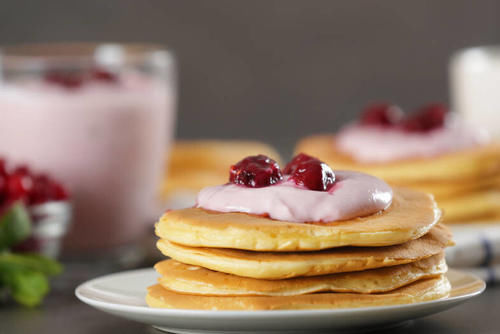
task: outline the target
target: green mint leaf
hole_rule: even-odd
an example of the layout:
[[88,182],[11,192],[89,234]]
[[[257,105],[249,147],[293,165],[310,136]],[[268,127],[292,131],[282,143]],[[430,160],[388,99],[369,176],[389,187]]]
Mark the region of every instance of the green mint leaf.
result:
[[0,249],[6,249],[26,239],[31,234],[31,220],[28,211],[22,202],[17,202],[7,209],[7,210],[0,218]]
[[0,254],[0,272],[4,270],[29,270],[36,271],[48,276],[54,276],[60,274],[62,271],[62,265],[56,261],[45,256],[37,254],[26,253],[26,254],[4,252]]
[[39,305],[44,297],[49,291],[49,284],[46,276],[39,272],[28,270],[14,270],[2,273],[2,281],[8,286],[15,301],[25,306],[32,307]]

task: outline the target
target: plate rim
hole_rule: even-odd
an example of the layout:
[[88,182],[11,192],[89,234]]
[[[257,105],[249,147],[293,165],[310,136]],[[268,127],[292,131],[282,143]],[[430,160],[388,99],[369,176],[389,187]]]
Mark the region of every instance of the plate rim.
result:
[[460,270],[450,268],[445,275],[454,274],[465,275],[481,285],[478,289],[468,293],[423,302],[403,304],[354,308],[326,309],[288,310],[199,310],[181,309],[153,308],[146,306],[129,305],[125,304],[98,300],[85,296],[82,292],[86,287],[100,281],[107,280],[116,276],[122,276],[154,271],[154,268],[143,268],[139,269],[129,270],[109,274],[97,277],[84,282],[80,284],[76,287],[74,292],[76,297],[82,302],[88,305],[96,308],[137,314],[145,314],[153,316],[182,316],[186,318],[211,318],[218,317],[222,318],[229,317],[262,318],[281,316],[306,316],[339,315],[357,312],[361,313],[366,312],[391,311],[395,309],[401,310],[417,307],[424,307],[428,305],[437,304],[445,302],[450,303],[459,303],[479,295],[485,291],[486,287],[485,281],[473,274]]

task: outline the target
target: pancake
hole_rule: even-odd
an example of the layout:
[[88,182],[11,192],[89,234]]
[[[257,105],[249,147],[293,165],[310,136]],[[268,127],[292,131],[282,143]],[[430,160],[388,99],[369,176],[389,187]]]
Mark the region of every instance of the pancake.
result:
[[164,198],[168,198],[175,195],[180,191],[184,192],[189,191],[195,193],[204,187],[226,183],[228,179],[230,166],[245,157],[250,155],[263,154],[267,155],[279,162],[280,160],[278,153],[271,147],[266,144],[254,141],[234,140],[181,140],[175,142],[170,152],[168,168],[163,182],[161,192]]
[[277,310],[310,309],[353,308],[380,306],[415,303],[447,297],[451,289],[450,283],[443,275],[437,278],[424,279],[390,292],[378,294],[334,293],[321,293],[292,296],[205,296],[181,294],[165,289],[159,284],[149,287],[146,302],[150,307],[159,308],[193,309],[210,310]]
[[439,221],[441,213],[431,196],[423,193],[401,188],[393,188],[394,195],[391,206],[385,211],[368,216],[349,220],[323,223],[297,223],[273,220],[269,218],[241,213],[229,213],[213,212],[197,208],[191,208],[169,211],[164,214],[156,225],[156,233],[159,237],[179,244],[197,247],[210,247],[231,248],[258,251],[302,251],[317,250],[345,246],[355,246],[372,247],[399,244],[418,238],[426,233]]
[[156,264],[155,268],[161,276],[158,281],[161,286],[177,293],[220,296],[224,295],[233,296],[289,296],[313,293],[322,291],[331,292],[378,293],[391,291],[419,280],[438,276],[447,272],[447,268],[443,253],[422,260],[407,264],[389,267],[356,272],[335,274],[311,277],[303,277],[280,280],[266,280],[242,277],[214,271],[197,266],[191,266],[172,260],[165,260]]
[[471,193],[461,196],[442,200],[438,203],[445,213],[445,222],[462,222],[467,223],[474,220],[488,221],[489,219],[494,220],[500,216],[500,189],[480,192]]
[[337,273],[357,271],[409,263],[430,257],[441,253],[445,247],[452,245],[450,229],[439,223],[428,233],[420,238],[403,244],[383,247],[345,247],[313,252],[256,252],[232,249],[214,248],[197,248],[176,244],[164,239],[158,240],[157,245],[158,249],[165,255],[185,264],[195,265],[216,271],[247,277],[272,280],[304,276],[314,276]]
[[380,177],[390,183],[398,184],[410,182],[446,182],[451,182],[477,178],[479,176],[485,177],[496,174],[500,171],[500,144],[496,143],[457,152],[450,153],[430,158],[411,159],[380,163],[366,163],[358,162],[348,155],[335,148],[335,135],[318,135],[303,139],[297,145],[295,151],[309,154],[322,160],[334,169],[342,169],[360,171]]
[[500,174],[499,174],[488,177],[483,177],[479,176],[473,179],[456,181],[457,182],[433,182],[401,183],[398,185],[428,193],[433,194],[437,202],[454,197],[476,192],[487,191],[491,189],[496,189],[500,190]]
[[196,193],[201,189],[208,186],[213,186],[227,182],[229,172],[228,174],[227,167],[225,171],[199,169],[197,170],[190,169],[183,172],[172,172],[167,178],[163,186],[162,190],[164,194],[180,190],[189,190]]
[[228,177],[229,171],[229,166],[250,155],[263,154],[268,156],[279,162],[280,160],[278,153],[270,146],[261,142],[241,140],[177,140],[174,144],[171,150],[169,164],[174,168],[180,168],[181,172],[187,169],[223,169]]

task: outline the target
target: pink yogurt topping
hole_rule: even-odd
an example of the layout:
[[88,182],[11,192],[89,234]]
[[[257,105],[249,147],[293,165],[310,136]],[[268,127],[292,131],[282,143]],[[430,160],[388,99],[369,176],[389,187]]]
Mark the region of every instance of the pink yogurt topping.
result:
[[197,198],[197,207],[209,210],[223,212],[240,212],[258,215],[267,215],[273,219],[300,223],[307,222],[327,222],[345,220],[373,214],[389,207],[392,202],[392,189],[381,179],[362,173],[346,171],[335,171],[336,181],[334,186],[328,191],[313,191],[298,186],[286,176],[283,181],[277,184],[260,188],[251,188],[228,183],[224,185],[208,187],[201,190]]
[[414,158],[426,158],[474,147],[489,142],[489,135],[484,130],[464,123],[461,119],[456,118],[450,120],[446,125],[428,132],[413,132],[403,131],[398,128],[385,128],[377,126],[364,126],[357,124],[352,124],[343,128],[336,137],[335,141],[337,149],[351,156],[358,161],[366,163],[377,163]]

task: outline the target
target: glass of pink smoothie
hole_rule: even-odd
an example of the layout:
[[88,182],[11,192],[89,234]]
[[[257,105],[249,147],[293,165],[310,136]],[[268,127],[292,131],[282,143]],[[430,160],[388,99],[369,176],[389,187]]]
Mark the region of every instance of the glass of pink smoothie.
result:
[[72,195],[74,222],[65,243],[65,249],[71,251],[98,251],[132,243],[139,239],[153,223],[159,209],[157,191],[164,172],[164,165],[172,135],[175,116],[175,65],[171,54],[160,46],[148,45],[90,44],[67,44],[24,45],[0,48],[0,156],[17,163],[25,163],[35,169],[46,172],[60,180],[68,187]]

